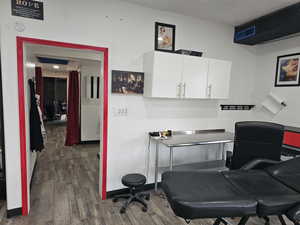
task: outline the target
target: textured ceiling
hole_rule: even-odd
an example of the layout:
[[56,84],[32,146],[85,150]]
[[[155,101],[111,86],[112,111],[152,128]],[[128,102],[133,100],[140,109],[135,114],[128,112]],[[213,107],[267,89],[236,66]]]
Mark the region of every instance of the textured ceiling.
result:
[[128,2],[156,9],[173,12],[185,15],[227,24],[234,25],[239,25],[261,16],[290,5],[299,2],[299,0],[122,0],[120,1]]

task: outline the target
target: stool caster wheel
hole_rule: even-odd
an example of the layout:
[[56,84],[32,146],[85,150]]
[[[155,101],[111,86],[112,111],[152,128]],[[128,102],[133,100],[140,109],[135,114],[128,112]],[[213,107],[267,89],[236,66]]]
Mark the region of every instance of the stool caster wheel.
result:
[[127,211],[126,210],[123,206],[120,210],[120,213],[123,214]]
[[118,202],[118,199],[117,198],[113,198],[112,200],[114,203]]
[[143,212],[147,212],[147,208],[145,207],[143,207],[142,210]]

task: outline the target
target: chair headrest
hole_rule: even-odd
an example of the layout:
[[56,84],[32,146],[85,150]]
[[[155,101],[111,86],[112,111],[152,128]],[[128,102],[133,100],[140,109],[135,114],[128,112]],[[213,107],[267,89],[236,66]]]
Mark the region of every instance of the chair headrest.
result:
[[259,142],[271,142],[273,143],[282,142],[283,135],[284,131],[284,126],[282,125],[268,122],[252,121],[246,121],[242,122],[237,122],[235,126],[235,137],[236,141],[243,140]]

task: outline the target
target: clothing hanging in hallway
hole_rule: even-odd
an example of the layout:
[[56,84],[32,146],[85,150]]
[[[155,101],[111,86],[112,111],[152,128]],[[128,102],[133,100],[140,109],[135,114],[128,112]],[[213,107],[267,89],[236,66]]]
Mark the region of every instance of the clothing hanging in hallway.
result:
[[40,108],[43,115],[44,113],[44,83],[42,75],[42,68],[40,67],[35,67],[35,72],[36,88],[36,95],[37,93],[40,97],[40,104]]
[[79,73],[76,71],[71,71],[69,75],[68,92],[68,104],[67,119],[67,132],[65,145],[68,146],[74,145],[79,143],[80,141],[80,133],[79,112]]
[[41,120],[37,104],[35,93],[34,81],[30,78],[28,82],[29,83],[30,91],[30,147],[31,151],[40,151],[44,149],[44,143],[42,134],[41,129]]

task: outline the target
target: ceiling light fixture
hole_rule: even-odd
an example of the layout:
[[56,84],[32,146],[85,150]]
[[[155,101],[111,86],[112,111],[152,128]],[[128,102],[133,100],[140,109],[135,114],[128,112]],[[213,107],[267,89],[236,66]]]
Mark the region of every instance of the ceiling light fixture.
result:
[[26,67],[30,68],[34,68],[36,66],[34,65],[36,64],[30,62],[26,63]]
[[55,69],[59,69],[60,67],[58,65],[54,65],[53,68]]

